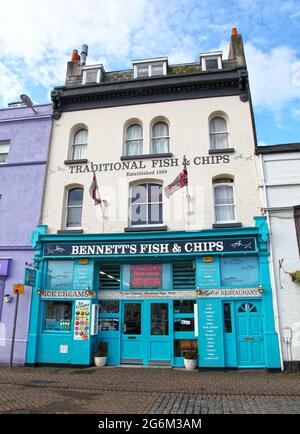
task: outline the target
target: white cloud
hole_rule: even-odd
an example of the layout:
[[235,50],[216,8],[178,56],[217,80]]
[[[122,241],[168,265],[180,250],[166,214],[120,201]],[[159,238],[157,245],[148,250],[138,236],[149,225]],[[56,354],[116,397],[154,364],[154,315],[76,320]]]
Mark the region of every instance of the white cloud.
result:
[[24,82],[19,75],[12,72],[10,68],[9,68],[0,61],[0,86],[1,92],[0,97],[0,101],[4,106],[9,101],[15,101],[19,100],[19,97],[23,90]]

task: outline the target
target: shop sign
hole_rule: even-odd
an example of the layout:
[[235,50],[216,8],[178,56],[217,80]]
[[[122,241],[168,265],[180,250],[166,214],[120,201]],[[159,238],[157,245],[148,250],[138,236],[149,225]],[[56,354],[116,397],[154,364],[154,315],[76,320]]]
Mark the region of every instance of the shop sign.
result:
[[201,239],[189,241],[182,241],[182,240],[166,242],[140,242],[124,243],[120,242],[112,243],[106,243],[102,242],[96,243],[46,243],[44,247],[44,255],[48,257],[83,256],[113,256],[117,255],[124,256],[147,255],[156,255],[185,254],[194,254],[221,253],[228,252],[232,253],[237,252],[256,252],[256,243],[254,237],[239,239],[235,238],[225,239]]
[[135,264],[130,266],[130,288],[134,289],[138,288],[139,289],[145,289],[162,288],[162,264]]
[[26,268],[25,267],[25,271],[24,284],[27,286],[35,287],[36,283],[36,271],[32,269]]
[[102,300],[111,299],[155,299],[159,298],[170,299],[194,299],[196,296],[196,291],[152,291],[148,290],[146,291],[102,291],[98,293],[98,298]]
[[89,336],[90,320],[90,301],[88,300],[76,300],[75,305],[75,312],[74,335],[74,340],[88,340]]
[[256,288],[233,288],[229,289],[210,289],[212,290],[207,289],[201,290],[200,288],[197,292],[198,297],[203,298],[213,298],[234,297],[254,297],[261,296],[262,294],[260,290]]
[[40,294],[42,298],[61,298],[65,299],[78,298],[95,298],[96,296],[96,292],[92,292],[88,290],[42,290]]

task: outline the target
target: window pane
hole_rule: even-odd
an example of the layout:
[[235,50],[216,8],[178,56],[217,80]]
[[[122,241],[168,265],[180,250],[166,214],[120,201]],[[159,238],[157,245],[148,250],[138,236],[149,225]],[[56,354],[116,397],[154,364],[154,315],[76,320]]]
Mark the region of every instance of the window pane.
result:
[[149,69],[148,65],[144,66],[137,66],[137,76],[140,77],[148,77],[149,75]]
[[127,128],[126,135],[126,140],[139,140],[143,138],[142,135],[142,129],[141,125],[135,124],[133,124]]
[[152,136],[153,138],[157,138],[169,136],[168,125],[164,122],[157,122],[153,127],[152,132]]
[[78,145],[87,144],[87,140],[88,134],[87,130],[83,129],[81,130],[80,130],[75,134],[74,141],[74,145]]
[[79,227],[81,226],[82,216],[82,207],[76,207],[72,208],[68,208],[67,215],[67,227]]
[[159,224],[163,223],[162,214],[162,205],[161,203],[159,204],[148,205],[148,210],[149,214],[148,223],[151,224]]
[[77,188],[69,190],[68,201],[68,206],[78,206],[82,205],[83,197],[83,189],[81,188]]
[[144,205],[132,205],[131,210],[131,224],[136,225],[147,224],[147,206],[146,204]]
[[193,300],[177,300],[173,302],[174,313],[182,314],[189,313],[194,313],[194,307],[195,301]]
[[151,335],[169,335],[168,316],[168,304],[166,303],[152,303],[151,306]]
[[149,200],[150,203],[157,202],[162,202],[162,185],[154,184],[148,184],[148,188]]
[[177,332],[193,332],[194,330],[194,318],[183,318],[179,319],[175,319],[174,322],[174,331]]
[[234,206],[216,206],[215,209],[216,220],[217,222],[221,222],[234,221],[235,219],[235,210]]
[[230,256],[226,257],[220,257],[221,279],[221,285],[229,287],[233,286],[237,287],[244,286],[254,286],[258,285],[258,264],[256,256]]
[[74,144],[73,149],[72,159],[75,160],[85,159],[86,155],[86,145],[75,145]]
[[102,331],[119,331],[119,318],[100,318],[98,323],[99,325],[99,330]]
[[188,340],[186,339],[182,339],[178,340],[178,339],[174,341],[174,356],[177,357],[184,357],[185,352],[195,351],[195,353],[197,353],[198,343],[196,339],[192,339]]
[[64,261],[58,260],[60,261],[48,261],[46,279],[46,289],[71,289],[73,280],[73,262],[68,260]]
[[224,325],[225,333],[232,333],[232,329],[231,312],[231,305],[228,303],[224,303]]
[[44,330],[69,331],[71,330],[72,310],[72,302],[59,302],[55,301],[53,302],[45,302],[45,315]]
[[206,64],[206,68],[207,70],[218,69],[218,60],[216,59],[207,59],[205,60]]
[[0,163],[6,163],[7,161],[8,154],[0,154]]
[[233,188],[232,186],[224,185],[219,185],[214,188],[215,192],[215,204],[218,205],[225,205],[229,204],[230,205],[234,203],[233,192]]
[[7,154],[9,151],[9,146],[10,146],[8,142],[4,142],[6,143],[0,143],[0,153]]
[[226,148],[229,146],[228,139],[228,133],[211,133],[210,139],[211,143],[211,148],[214,149],[221,149]]
[[135,185],[131,187],[131,202],[135,204],[140,203],[147,203],[147,190],[148,192],[147,184],[138,184],[140,185]]
[[153,154],[168,153],[169,151],[169,138],[160,138],[158,139],[152,139],[152,152]]
[[141,303],[125,303],[124,306],[124,334],[129,335],[140,335],[141,333]]
[[100,301],[100,313],[119,313],[119,301],[115,300]]
[[161,64],[157,65],[152,65],[151,68],[151,74],[152,76],[159,75],[163,75],[163,65]]

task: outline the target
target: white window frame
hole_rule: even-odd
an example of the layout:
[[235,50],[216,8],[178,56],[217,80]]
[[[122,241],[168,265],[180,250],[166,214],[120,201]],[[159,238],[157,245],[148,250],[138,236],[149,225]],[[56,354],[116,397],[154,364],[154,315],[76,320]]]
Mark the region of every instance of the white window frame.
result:
[[[74,132],[72,136],[72,139],[70,151],[70,160],[72,161],[76,161],[79,159],[75,159],[74,156],[74,152],[76,147],[84,147],[85,151],[85,153],[84,151],[85,157],[82,159],[86,159],[86,154],[88,142],[88,135],[89,133],[87,128],[83,126],[84,127],[78,127]],[[80,144],[76,145],[75,142],[75,138],[78,133],[83,130],[86,131],[87,135],[87,142],[84,144]]]
[[[209,134],[210,148],[211,150],[226,149],[230,148],[229,133],[228,122],[226,118],[222,115],[219,115],[217,114],[209,118]],[[221,118],[225,120],[227,129],[226,131],[211,132],[211,121],[216,118]],[[220,135],[221,134],[226,134],[227,136],[227,146],[221,148],[213,147],[212,140],[211,141],[212,136]]]
[[[66,189],[65,206],[65,212],[64,210],[65,215],[64,222],[64,229],[67,230],[81,230],[82,228],[82,219],[83,215],[81,213],[81,225],[79,226],[67,226],[69,211],[70,208],[81,208],[83,214],[83,204],[84,192],[84,188],[85,187],[77,185],[79,186],[74,185],[76,186],[72,186]],[[76,205],[70,206],[68,205],[69,199],[69,194],[71,190],[75,190],[73,189],[82,189],[83,193],[81,206]]]
[[[153,227],[164,226],[164,210],[163,191],[162,192],[162,201],[160,202],[149,202],[148,197],[148,186],[149,184],[153,184],[161,186],[163,190],[163,183],[154,181],[145,181],[139,183],[133,184],[129,186],[129,214],[128,212],[129,220],[129,227],[133,228],[146,227]],[[147,202],[139,203],[135,204],[138,205],[147,205],[151,204],[152,205],[161,204],[162,210],[162,223],[153,223],[149,224],[148,222],[149,220],[149,216],[148,205],[147,208],[147,222],[144,224],[132,224],[132,211],[131,194],[132,188],[137,187],[142,185],[147,185]]]
[[[234,183],[233,179],[230,183],[229,178],[228,179],[227,183],[224,179],[224,182],[220,180],[220,183],[218,179],[214,180],[213,181],[213,194],[214,214],[214,220],[215,224],[222,224],[235,223],[237,222],[236,209],[235,190]],[[221,205],[217,205],[215,200],[216,198],[215,191],[216,187],[220,187],[218,186],[229,186],[232,188],[233,198],[233,203],[231,204]],[[234,215],[235,219],[233,220],[229,220],[223,221],[219,220],[219,222],[216,218],[216,208],[219,207],[225,207],[232,206],[233,206],[234,210]]]
[[222,52],[220,51],[221,52],[207,53],[203,53],[200,55],[202,71],[215,71],[215,69],[207,69],[206,66],[206,60],[217,60],[218,66],[217,70],[221,70],[222,68]]
[[[164,58],[160,59],[152,59],[148,61],[137,61],[133,62],[134,72],[134,78],[146,78],[153,77],[166,76],[167,74],[167,58]],[[143,67],[147,67],[148,69],[148,75],[139,77],[138,73],[138,69],[140,66]],[[152,75],[152,66],[162,66],[162,74],[156,74]]]
[[[151,131],[150,152],[151,154],[160,155],[159,153],[155,153],[153,149],[153,140],[158,139],[167,139],[168,144],[168,148],[166,152],[167,153],[171,152],[170,151],[170,130],[168,122],[167,122],[164,120],[158,120],[154,122],[151,127]],[[168,131],[168,136],[163,136],[153,137],[153,131],[154,127],[159,123],[163,123],[167,125]]]
[[[0,165],[4,165],[7,164],[8,160],[8,156],[10,147],[10,141],[0,141],[0,155],[2,155],[6,156],[6,157],[5,161],[0,161]],[[8,152],[1,152],[1,148],[2,146],[6,146],[8,148],[7,151]]]
[[[142,125],[137,121],[135,122],[131,122],[130,124],[126,126],[125,131],[124,143],[123,148],[124,146],[123,155],[126,157],[132,157],[136,155],[139,156],[144,154],[144,134],[143,125]],[[137,139],[133,139],[127,139],[127,132],[130,127],[135,126],[133,125],[137,125],[141,127],[142,132],[141,139],[138,139],[139,140],[141,141],[141,152],[140,154],[130,155],[127,154],[127,144],[130,142],[137,141]]]
[[[82,85],[86,85],[99,83],[102,81],[103,73],[103,69],[102,65],[92,65],[82,68],[83,73],[82,78]],[[92,71],[95,70],[97,71],[96,82],[87,82],[87,73],[90,71]]]

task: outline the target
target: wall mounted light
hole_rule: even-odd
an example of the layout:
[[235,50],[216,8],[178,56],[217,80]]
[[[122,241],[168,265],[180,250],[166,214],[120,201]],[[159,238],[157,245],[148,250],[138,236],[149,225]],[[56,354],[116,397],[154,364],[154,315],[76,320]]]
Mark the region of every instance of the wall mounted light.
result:
[[260,294],[263,294],[264,290],[263,286],[260,284],[258,287],[258,292],[259,290]]

